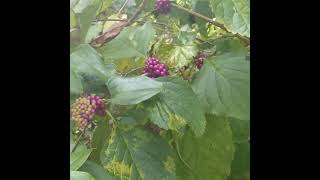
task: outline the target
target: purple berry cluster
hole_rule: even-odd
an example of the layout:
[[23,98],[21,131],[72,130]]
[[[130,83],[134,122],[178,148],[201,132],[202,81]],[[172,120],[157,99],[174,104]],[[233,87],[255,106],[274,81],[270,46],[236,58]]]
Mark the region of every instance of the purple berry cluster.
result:
[[161,14],[165,14],[169,13],[171,7],[170,0],[156,0],[155,11],[156,9],[157,13]]
[[198,52],[197,56],[195,58],[194,56],[194,61],[198,69],[200,69],[203,65],[204,60],[207,58],[207,54],[206,54],[202,52]]
[[105,107],[104,99],[98,96],[94,95],[91,95],[82,97],[76,99],[75,103],[71,105],[71,117],[76,123],[77,127],[79,127],[79,129],[84,129],[87,125],[87,124],[92,122],[93,117],[96,115],[100,116],[104,116],[106,114]]
[[144,72],[148,77],[152,78],[156,78],[169,75],[168,68],[165,64],[161,64],[157,58],[153,57],[149,57],[146,61],[145,63]]

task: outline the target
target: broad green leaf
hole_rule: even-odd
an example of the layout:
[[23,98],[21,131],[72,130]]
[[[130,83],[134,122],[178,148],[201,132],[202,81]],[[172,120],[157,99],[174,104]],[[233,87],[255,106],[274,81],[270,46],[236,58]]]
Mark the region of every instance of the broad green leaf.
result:
[[122,180],[125,179],[136,180],[141,179],[164,180],[175,180],[175,166],[172,154],[172,150],[165,140],[164,140],[158,135],[156,135],[144,129],[138,128],[139,127],[125,131],[121,131],[118,129],[114,129],[114,130],[109,141],[109,145],[106,148],[101,160],[104,168]]
[[119,122],[117,122],[117,126],[118,128],[127,130],[137,127],[135,126],[140,126],[145,124],[147,121],[147,114],[144,110],[138,109],[134,109],[126,112],[118,118],[119,120]]
[[150,23],[146,22],[143,26],[139,27],[128,27],[123,30],[117,37],[99,49],[103,56],[106,61],[116,60],[137,57],[144,58],[148,55],[147,54],[151,41],[154,39],[155,31]]
[[102,32],[103,24],[102,22],[99,22],[95,23],[96,24],[90,26],[90,28],[89,28],[85,38],[85,43],[89,43],[95,38],[99,36],[100,32]]
[[[108,89],[106,85],[106,81],[105,78],[101,79],[96,76],[83,73],[81,73],[82,81],[84,92],[94,94],[101,96],[105,96],[104,97],[109,95],[108,93]],[[105,68],[108,73],[108,77],[106,78],[112,77],[110,76],[116,73],[116,71],[115,66],[112,64],[107,64],[106,63]]]
[[81,81],[78,76],[74,71],[70,70],[70,92],[74,94],[81,94],[83,91],[83,89]]
[[112,103],[122,105],[138,104],[139,103],[146,100],[159,93],[162,87],[162,83],[153,80],[145,76],[131,77],[126,78],[119,76],[114,76],[108,80],[107,85],[111,94],[111,99]]
[[70,164],[70,170],[75,171],[80,168],[85,161],[86,161],[90,154],[92,150],[90,149],[86,149],[85,146],[78,146],[76,150],[75,151],[71,153]]
[[189,124],[191,128],[197,136],[201,136],[204,133],[206,122],[204,114],[203,105],[200,101],[187,82],[186,82],[180,78],[176,77],[162,77],[155,80],[162,83],[162,87],[161,91],[158,96],[160,99],[161,104],[165,104],[171,112],[175,114],[176,119],[175,121],[182,123],[181,120],[182,119]]
[[[195,4],[194,2],[193,9],[196,12],[202,13],[201,14],[210,18],[213,18],[212,8],[211,10],[210,6],[209,1],[197,1]],[[203,36],[207,37],[208,33],[207,34],[207,29],[206,25],[208,22],[202,19],[195,17],[195,20],[198,26],[200,32]]]
[[77,24],[77,21],[76,16],[73,10],[71,8],[70,10],[70,29],[75,28]]
[[[79,16],[80,34],[80,38],[82,43],[86,41],[85,40],[86,36],[91,24],[95,17],[97,12],[98,11],[101,4],[101,1],[99,0],[80,0],[80,1],[74,9],[75,12],[80,14],[77,14],[78,18]],[[77,9],[78,5],[83,1],[84,1],[85,5],[83,5],[86,8],[79,10]],[[78,12],[81,11],[81,13]],[[80,7],[83,8],[82,6]]]
[[233,135],[233,140],[235,148],[235,153],[234,158],[232,163],[230,180],[249,180],[250,178],[250,146],[249,142],[250,132],[250,121],[246,121],[233,118],[229,118],[229,123],[231,127]]
[[205,60],[205,64],[201,69],[195,76],[192,82],[192,87],[194,91],[198,96],[202,102],[206,103],[206,112],[221,115],[225,115],[236,118],[241,119],[250,119],[250,65],[249,61],[245,60],[245,56],[239,56],[238,54],[228,53],[219,56],[213,57],[210,59]]
[[73,11],[78,14],[81,13],[82,13],[82,11],[90,5],[93,1],[94,0],[70,0],[73,1],[78,1],[76,2],[71,2],[71,5],[72,3],[74,7],[72,7]]
[[236,143],[235,146],[235,152],[233,162],[232,160],[231,173],[230,180],[250,180],[250,144],[246,142],[247,143]]
[[233,135],[233,139],[234,143],[239,143],[248,142],[250,135],[250,121],[248,120],[241,120],[233,118],[229,118],[228,117],[229,121],[232,131]]
[[248,49],[243,46],[238,38],[234,38],[232,39],[228,38],[226,39],[216,40],[215,45],[216,43],[216,54],[219,55],[226,53],[232,53],[235,55],[242,56],[246,56],[248,53]]
[[78,0],[70,0],[70,7],[71,9],[75,7],[74,6],[80,1]]
[[146,101],[145,105],[146,105],[149,114],[148,115],[151,121],[159,127],[163,129],[168,130],[168,129],[173,130],[177,132],[181,135],[183,134],[186,127],[187,123],[182,117],[180,117],[170,110],[168,106],[160,101],[161,100],[152,100],[150,101]]
[[109,77],[114,73],[114,70],[110,70],[110,68],[106,68],[106,65],[104,65],[102,60],[98,53],[90,46],[86,44],[81,44],[70,56],[70,65],[72,70],[73,70],[80,75],[84,75],[93,76],[99,78],[101,81],[106,82]]
[[105,142],[106,142],[107,139],[111,132],[111,128],[109,126],[108,121],[109,120],[105,117],[98,119],[96,127],[93,133],[91,145],[91,147],[93,150],[89,157],[89,159],[94,161],[98,163],[100,163],[100,154]]
[[230,173],[231,169],[231,164],[233,157],[234,152],[234,148],[232,140],[232,134],[231,129],[226,118],[211,116],[207,116],[207,125],[205,134],[199,138],[195,137],[189,130],[181,139],[178,139],[177,145],[177,149],[179,156],[182,160],[181,161],[186,165],[182,166],[177,166],[177,179],[184,180],[226,180]]
[[89,173],[78,171],[71,171],[70,174],[70,180],[95,180],[94,177],[92,177]]
[[224,23],[227,28],[234,33],[238,33],[245,36],[250,37],[250,1],[248,0],[210,0],[212,9],[216,17],[218,22],[220,22]]
[[107,172],[102,166],[92,161],[88,160],[81,166],[80,171],[87,172],[91,174],[94,178],[94,180],[116,180],[116,178],[112,176],[108,173]]

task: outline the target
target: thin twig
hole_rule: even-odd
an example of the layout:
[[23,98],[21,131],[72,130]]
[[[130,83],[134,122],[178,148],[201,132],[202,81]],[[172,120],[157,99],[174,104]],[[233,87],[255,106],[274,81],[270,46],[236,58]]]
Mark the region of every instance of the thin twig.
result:
[[75,145],[72,150],[71,152],[74,152],[79,144],[80,141],[86,130],[90,123],[87,123],[87,125],[85,127],[76,141]]
[[229,32],[224,25],[220,23],[215,21],[210,18],[198,13],[183,7],[173,3],[171,5],[179,9],[187,12],[197,17],[207,21],[212,24],[222,29],[227,32]]
[[123,22],[116,25],[112,28],[103,34],[99,36],[91,41],[90,45],[95,48],[98,48],[102,46],[107,42],[113,39],[118,35],[119,35],[121,31],[122,31],[124,27],[131,25],[132,23],[138,16],[142,11],[147,1],[148,0],[143,0],[141,4],[139,6],[137,10],[134,14],[127,22]]
[[120,9],[117,14],[119,15],[123,12],[122,11],[129,1],[130,0],[126,0],[123,5]]
[[[190,13],[188,14],[192,14],[192,15],[202,19],[216,26],[229,33],[230,33],[224,25],[218,22],[213,20],[210,18],[198,13],[183,7],[173,3],[171,3],[172,6],[176,8],[184,11]],[[237,37],[241,40],[247,45],[251,44],[250,43],[250,39],[246,37],[241,36],[240,34],[236,34],[235,36]]]
[[143,67],[139,67],[134,69],[132,70],[131,70],[124,75],[125,78],[128,74],[129,74],[140,69],[145,68]]
[[147,2],[147,0],[143,0],[143,2],[139,5],[138,9],[135,13],[128,21],[127,26],[131,25],[133,20],[137,18],[140,13],[141,13]]
[[[124,19],[105,19],[107,20],[103,20],[106,21],[128,21]],[[168,26],[168,25],[164,23],[156,22],[151,22],[151,23],[161,25],[169,27]],[[135,20],[132,22],[145,23],[146,21],[139,20]]]

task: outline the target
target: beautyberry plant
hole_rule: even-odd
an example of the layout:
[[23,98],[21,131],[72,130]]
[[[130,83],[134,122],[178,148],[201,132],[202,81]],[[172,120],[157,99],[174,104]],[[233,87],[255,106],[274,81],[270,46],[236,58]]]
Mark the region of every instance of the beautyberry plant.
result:
[[250,180],[250,4],[250,0],[78,0],[70,0],[70,130],[70,180],[223,180]]

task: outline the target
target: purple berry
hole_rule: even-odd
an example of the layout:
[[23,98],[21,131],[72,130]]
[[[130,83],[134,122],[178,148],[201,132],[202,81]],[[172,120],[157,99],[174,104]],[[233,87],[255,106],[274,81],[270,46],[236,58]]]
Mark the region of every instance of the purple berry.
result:
[[171,4],[170,5],[170,0],[156,0],[155,11],[156,9],[157,13],[162,14],[166,14],[170,12]]
[[90,96],[84,96],[77,99],[75,103],[71,105],[71,117],[76,123],[78,127],[78,128],[83,129],[87,124],[92,122],[93,117],[96,115],[100,116],[105,115],[105,105],[103,99],[98,96],[92,95]]
[[194,61],[198,69],[202,69],[201,68],[203,65],[204,61],[207,57],[207,54],[206,54],[202,52],[198,52],[197,56],[195,58],[194,56]]
[[148,77],[153,78],[157,78],[162,76],[166,76],[169,75],[167,66],[165,64],[161,64],[157,58],[155,57],[149,57],[146,61],[143,73],[145,73]]

